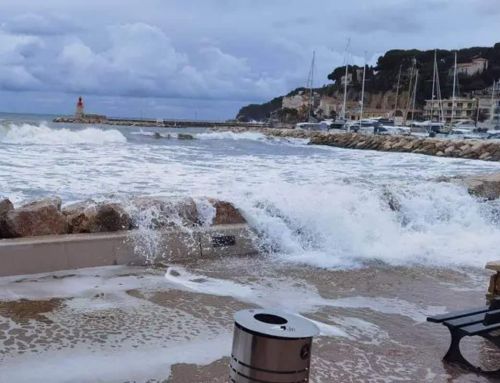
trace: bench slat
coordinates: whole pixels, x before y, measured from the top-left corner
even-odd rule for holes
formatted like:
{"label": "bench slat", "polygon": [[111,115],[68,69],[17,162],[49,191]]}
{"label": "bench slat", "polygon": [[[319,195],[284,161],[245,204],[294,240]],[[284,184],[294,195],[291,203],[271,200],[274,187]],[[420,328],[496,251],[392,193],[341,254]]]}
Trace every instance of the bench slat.
{"label": "bench slat", "polygon": [[468,335],[471,336],[475,335],[479,335],[491,332],[500,329],[500,323],[492,324],[494,325],[485,326],[485,325],[481,323],[477,323],[469,326],[466,326],[459,328]]}
{"label": "bench slat", "polygon": [[500,310],[494,310],[496,311],[491,311],[485,314],[484,324],[487,325],[495,324],[500,323]]}
{"label": "bench slat", "polygon": [[484,321],[486,313],[482,313],[473,315],[467,316],[465,316],[458,318],[444,321],[443,324],[450,327],[461,327],[471,325],[477,323],[481,323]]}
{"label": "bench slat", "polygon": [[456,319],[468,316],[484,313],[488,311],[489,307],[487,306],[483,306],[479,308],[470,309],[462,311],[453,312],[435,316],[433,317],[429,317],[428,316],[427,321],[434,323],[441,323],[448,320]]}

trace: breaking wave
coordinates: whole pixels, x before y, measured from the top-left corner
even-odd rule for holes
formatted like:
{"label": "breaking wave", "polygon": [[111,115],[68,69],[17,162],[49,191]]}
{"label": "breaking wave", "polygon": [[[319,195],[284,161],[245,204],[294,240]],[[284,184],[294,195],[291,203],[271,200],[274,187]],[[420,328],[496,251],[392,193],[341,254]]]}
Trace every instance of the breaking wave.
{"label": "breaking wave", "polygon": [[116,129],[102,129],[91,127],[78,130],[74,130],[65,128],[58,129],[52,128],[43,123],[36,125],[25,123],[16,124],[10,123],[0,125],[0,142],[12,144],[39,144],[43,145],[78,144],[86,144],[99,145],[111,143],[124,143],[127,141],[124,135]]}
{"label": "breaking wave", "polygon": [[[244,212],[251,225],[257,230],[262,251],[275,255],[278,259],[326,268],[343,268],[357,267],[367,262],[379,261],[393,265],[448,265],[482,267],[485,263],[498,257],[496,249],[500,248],[499,206],[495,203],[482,202],[470,196],[463,187],[444,183],[428,182],[421,185],[394,186],[389,192],[386,188],[368,188],[350,184],[308,185],[275,184],[255,190],[251,198],[247,195],[234,201]],[[275,190],[287,190],[283,195]]]}

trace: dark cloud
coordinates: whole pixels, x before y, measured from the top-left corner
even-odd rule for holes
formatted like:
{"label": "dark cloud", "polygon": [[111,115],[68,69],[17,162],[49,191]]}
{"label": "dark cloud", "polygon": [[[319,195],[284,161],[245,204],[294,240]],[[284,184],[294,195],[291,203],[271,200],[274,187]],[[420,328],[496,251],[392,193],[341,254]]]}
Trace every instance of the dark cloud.
{"label": "dark cloud", "polygon": [[[206,100],[212,107],[200,108],[200,114],[232,116],[238,105],[265,100],[305,84],[312,52],[316,51],[316,86],[325,83],[327,74],[335,67],[344,63],[344,49],[347,38],[351,38],[351,61],[361,65],[364,54],[374,63],[378,54],[392,48],[454,48],[477,45],[492,45],[500,34],[499,23],[491,22],[499,9],[497,0],[352,0],[348,2],[288,0],[146,0],[139,2],[132,0],[72,0],[47,0],[36,2],[29,0],[17,0],[2,6],[0,17],[0,104],[13,106],[12,92],[23,92],[27,95],[50,93],[52,99],[65,99],[66,95],[83,94],[106,102],[107,110],[115,99],[116,107],[126,113],[138,108],[138,96],[152,101],[141,103],[141,110],[162,111],[179,115],[183,109],[190,116],[194,104]],[[33,109],[52,110],[58,103],[41,103],[42,96],[33,99]],[[6,92],[10,92],[9,104],[5,102]]]}

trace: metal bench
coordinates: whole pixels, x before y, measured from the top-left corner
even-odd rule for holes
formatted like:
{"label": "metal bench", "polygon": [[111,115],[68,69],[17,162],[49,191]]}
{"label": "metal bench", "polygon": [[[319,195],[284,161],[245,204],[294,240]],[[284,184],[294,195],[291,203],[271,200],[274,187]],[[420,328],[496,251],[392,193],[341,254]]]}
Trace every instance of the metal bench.
{"label": "metal bench", "polygon": [[496,377],[500,377],[500,369],[491,371],[487,371],[475,366],[466,359],[462,354],[460,348],[460,341],[467,336],[480,336],[490,341],[495,345],[500,348],[500,298],[491,299],[490,305],[468,310],[450,313],[427,318],[428,322],[444,324],[449,330],[451,335],[451,343],[448,351],[442,360],[452,363],[457,363],[475,372],[491,375]]}

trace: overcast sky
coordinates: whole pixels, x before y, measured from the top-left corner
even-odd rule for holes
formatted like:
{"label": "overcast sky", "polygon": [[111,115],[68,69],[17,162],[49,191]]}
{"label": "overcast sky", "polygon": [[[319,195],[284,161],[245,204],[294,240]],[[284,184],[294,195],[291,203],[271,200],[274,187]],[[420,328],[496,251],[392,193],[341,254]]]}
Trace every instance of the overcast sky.
{"label": "overcast sky", "polygon": [[351,62],[361,64],[365,55],[372,64],[385,50],[397,48],[431,49],[436,47],[449,49],[472,46],[491,46],[500,40],[500,0],[353,0],[345,1],[323,0],[177,0],[0,0],[0,112],[73,113],[77,95],[83,95],[89,112],[120,116],[224,119],[233,117],[240,107],[249,103],[262,102],[305,84],[313,49],[317,57],[315,87],[327,83],[326,75],[335,67],[344,64],[344,51],[347,39],[351,39]]}

